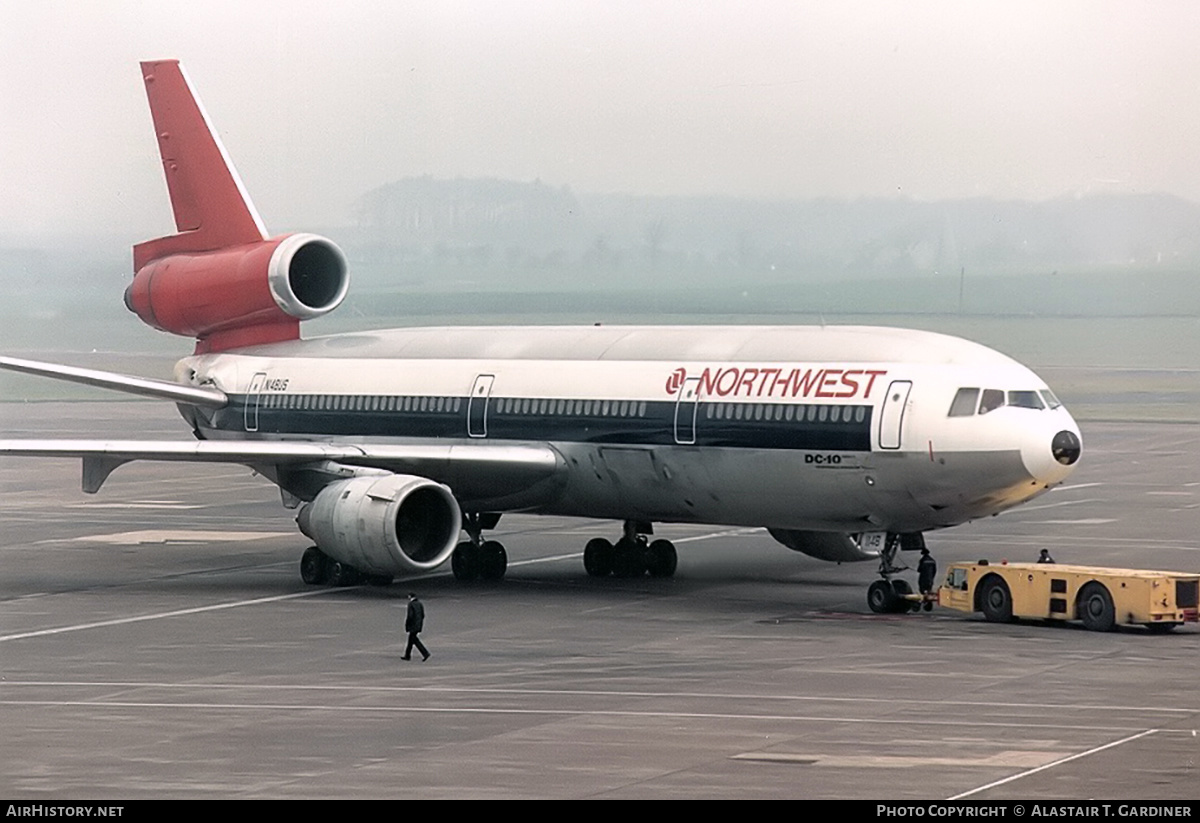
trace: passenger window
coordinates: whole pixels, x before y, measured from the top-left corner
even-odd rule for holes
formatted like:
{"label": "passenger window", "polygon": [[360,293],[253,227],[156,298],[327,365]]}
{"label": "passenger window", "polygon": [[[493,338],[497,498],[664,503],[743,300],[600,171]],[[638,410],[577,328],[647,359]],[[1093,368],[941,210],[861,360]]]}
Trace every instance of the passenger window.
{"label": "passenger window", "polygon": [[1005,405],[1005,395],[1003,391],[989,389],[983,391],[978,413],[982,415]]}
{"label": "passenger window", "polygon": [[1007,404],[1011,406],[1040,410],[1044,408],[1043,404],[1041,399],[1036,391],[1008,391]]}
{"label": "passenger window", "polygon": [[979,392],[979,388],[960,388],[957,392],[952,402],[948,415],[949,417],[972,416],[975,414]]}

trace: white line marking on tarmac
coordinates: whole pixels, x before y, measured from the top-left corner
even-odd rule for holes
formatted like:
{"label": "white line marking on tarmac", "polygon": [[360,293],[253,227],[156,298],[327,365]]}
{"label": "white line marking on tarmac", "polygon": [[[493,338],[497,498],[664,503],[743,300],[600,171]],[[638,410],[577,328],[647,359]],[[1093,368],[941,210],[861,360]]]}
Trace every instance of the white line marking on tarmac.
{"label": "white line marking on tarmac", "polygon": [[893,696],[879,698],[858,696],[704,692],[681,692],[630,690],[516,688],[506,687],[338,685],[314,684],[211,683],[144,681],[18,681],[2,679],[0,687],[137,689],[218,690],[269,691],[276,695],[286,692],[342,692],[354,694],[435,695],[556,696],[626,699],[660,698],[794,702],[808,702],[921,706],[949,706],[973,708],[1052,711],[1077,710],[1115,712],[1136,712],[1195,715],[1195,708],[1104,704],[1069,704],[900,698]]}
{"label": "white line marking on tarmac", "polygon": [[89,535],[73,538],[76,542],[92,542],[123,545],[186,543],[233,542],[294,536],[292,532],[225,531],[175,530],[140,530],[111,534],[103,534]]}
{"label": "white line marking on tarmac", "polygon": [[64,508],[73,509],[114,509],[127,510],[131,509],[144,510],[187,510],[205,508],[205,504],[165,503],[139,502],[130,502],[126,503],[69,503]]}
{"label": "white line marking on tarmac", "polygon": [[737,536],[753,534],[763,530],[758,527],[752,527],[750,528],[741,528],[725,530],[689,537],[679,538],[671,541],[676,544],[691,542],[729,536]]}
{"label": "white line marking on tarmac", "polygon": [[973,789],[948,798],[951,801],[965,798],[978,793],[1066,763],[1157,733],[1159,729],[1149,729],[1116,741],[1057,760],[1052,762]]}
{"label": "white line marking on tarmac", "polygon": [[[216,703],[99,700],[51,701],[46,700],[14,701],[0,700],[0,705],[15,706],[166,709],[176,711],[181,709],[196,710],[265,712],[326,711],[349,713],[501,715],[541,715],[546,716],[753,720],[772,722],[803,722],[908,726],[1006,728],[1029,729],[1028,721],[990,722],[959,720],[894,719],[871,717],[715,712],[652,711],[492,707],[435,707],[346,705],[342,704]],[[1037,728],[1076,731],[1132,731],[1130,727],[1039,723]],[[1054,761],[1061,763],[1073,758]]]}
{"label": "white line marking on tarmac", "polygon": [[1081,519],[1069,519],[1051,520],[1025,521],[1031,524],[1056,525],[1098,525],[1116,522],[1118,520],[1111,518],[1085,518]]}
{"label": "white line marking on tarmac", "polygon": [[98,628],[176,617],[286,600],[303,598],[344,591],[346,589],[328,588],[290,594],[244,600],[130,617],[119,618],[47,629],[36,630],[5,635],[0,635],[0,642],[36,637],[46,636]]}
{"label": "white line marking on tarmac", "polygon": [[535,558],[517,561],[509,561],[508,567],[522,566],[543,563],[555,562],[559,561],[576,559],[582,557],[582,552],[575,552],[573,553]]}
{"label": "white line marking on tarmac", "polygon": [[1035,506],[1024,506],[1019,509],[1020,512],[1026,512],[1065,506],[1072,506],[1086,503],[1101,502],[1099,498],[1089,498],[1087,499],[1064,501]]}

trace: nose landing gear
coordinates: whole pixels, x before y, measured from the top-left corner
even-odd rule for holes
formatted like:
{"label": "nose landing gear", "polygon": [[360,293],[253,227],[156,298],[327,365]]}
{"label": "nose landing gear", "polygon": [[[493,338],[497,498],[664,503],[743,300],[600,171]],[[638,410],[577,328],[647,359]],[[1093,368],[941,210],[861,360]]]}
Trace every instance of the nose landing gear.
{"label": "nose landing gear", "polygon": [[[908,581],[891,576],[909,569],[906,565],[895,565],[896,553],[901,549],[924,549],[923,535],[905,535],[889,533],[880,552],[879,573],[882,579],[874,581],[867,589],[867,603],[872,612],[879,614],[902,614],[912,611],[919,611],[923,606],[927,611],[933,607],[927,595],[914,593]],[[932,563],[926,551],[921,561]]]}

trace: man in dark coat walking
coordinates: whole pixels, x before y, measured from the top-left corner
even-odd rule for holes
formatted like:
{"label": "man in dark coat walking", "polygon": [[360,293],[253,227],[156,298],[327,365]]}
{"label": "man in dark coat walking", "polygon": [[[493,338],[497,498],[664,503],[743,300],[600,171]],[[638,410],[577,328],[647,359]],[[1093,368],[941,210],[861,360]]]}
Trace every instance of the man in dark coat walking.
{"label": "man in dark coat walking", "polygon": [[408,634],[408,641],[403,660],[411,660],[411,653],[414,646],[420,651],[424,660],[428,660],[430,654],[417,635],[423,630],[424,614],[423,605],[414,593],[410,592],[405,625],[405,629]]}

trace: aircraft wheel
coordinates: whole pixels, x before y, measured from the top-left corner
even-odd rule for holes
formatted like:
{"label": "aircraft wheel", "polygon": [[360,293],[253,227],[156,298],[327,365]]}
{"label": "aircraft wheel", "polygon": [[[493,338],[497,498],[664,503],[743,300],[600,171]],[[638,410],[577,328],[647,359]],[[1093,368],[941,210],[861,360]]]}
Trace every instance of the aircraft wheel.
{"label": "aircraft wheel", "polygon": [[980,593],[980,607],[986,620],[990,622],[1007,623],[1013,620],[1013,606],[1011,593],[1007,584],[1001,578],[993,577],[984,581]]}
{"label": "aircraft wheel", "polygon": [[483,580],[496,581],[502,579],[505,573],[507,565],[507,556],[506,551],[502,544],[497,541],[486,541],[480,546],[479,555],[479,574]]}
{"label": "aircraft wheel", "polygon": [[307,585],[320,585],[326,581],[328,574],[328,559],[318,547],[312,546],[304,551],[301,561],[301,578]]}
{"label": "aircraft wheel", "polygon": [[872,612],[879,614],[892,613],[896,599],[890,580],[875,580],[869,587],[867,594],[868,605]]}
{"label": "aircraft wheel", "polygon": [[475,545],[467,540],[458,544],[453,552],[451,561],[453,576],[460,581],[470,581],[476,579],[481,572],[479,554]]}
{"label": "aircraft wheel", "polygon": [[1112,598],[1107,588],[1102,583],[1092,582],[1084,586],[1080,593],[1078,610],[1079,616],[1086,628],[1093,631],[1107,632],[1112,630],[1116,623],[1116,615]]}
{"label": "aircraft wheel", "polygon": [[334,560],[328,564],[328,581],[330,585],[338,587],[351,586],[357,584],[361,579],[361,573],[351,565]]}
{"label": "aircraft wheel", "polygon": [[626,538],[622,538],[616,544],[614,548],[613,574],[618,577],[631,578],[644,575],[646,571],[646,547],[644,543]]}
{"label": "aircraft wheel", "polygon": [[587,542],[584,551],[584,567],[589,576],[602,577],[608,576],[613,570],[614,556],[614,547],[608,540],[601,538],[595,538]]}
{"label": "aircraft wheel", "polygon": [[649,545],[646,554],[646,564],[648,572],[653,577],[662,578],[674,576],[677,566],[677,553],[673,544],[666,540],[656,540]]}

